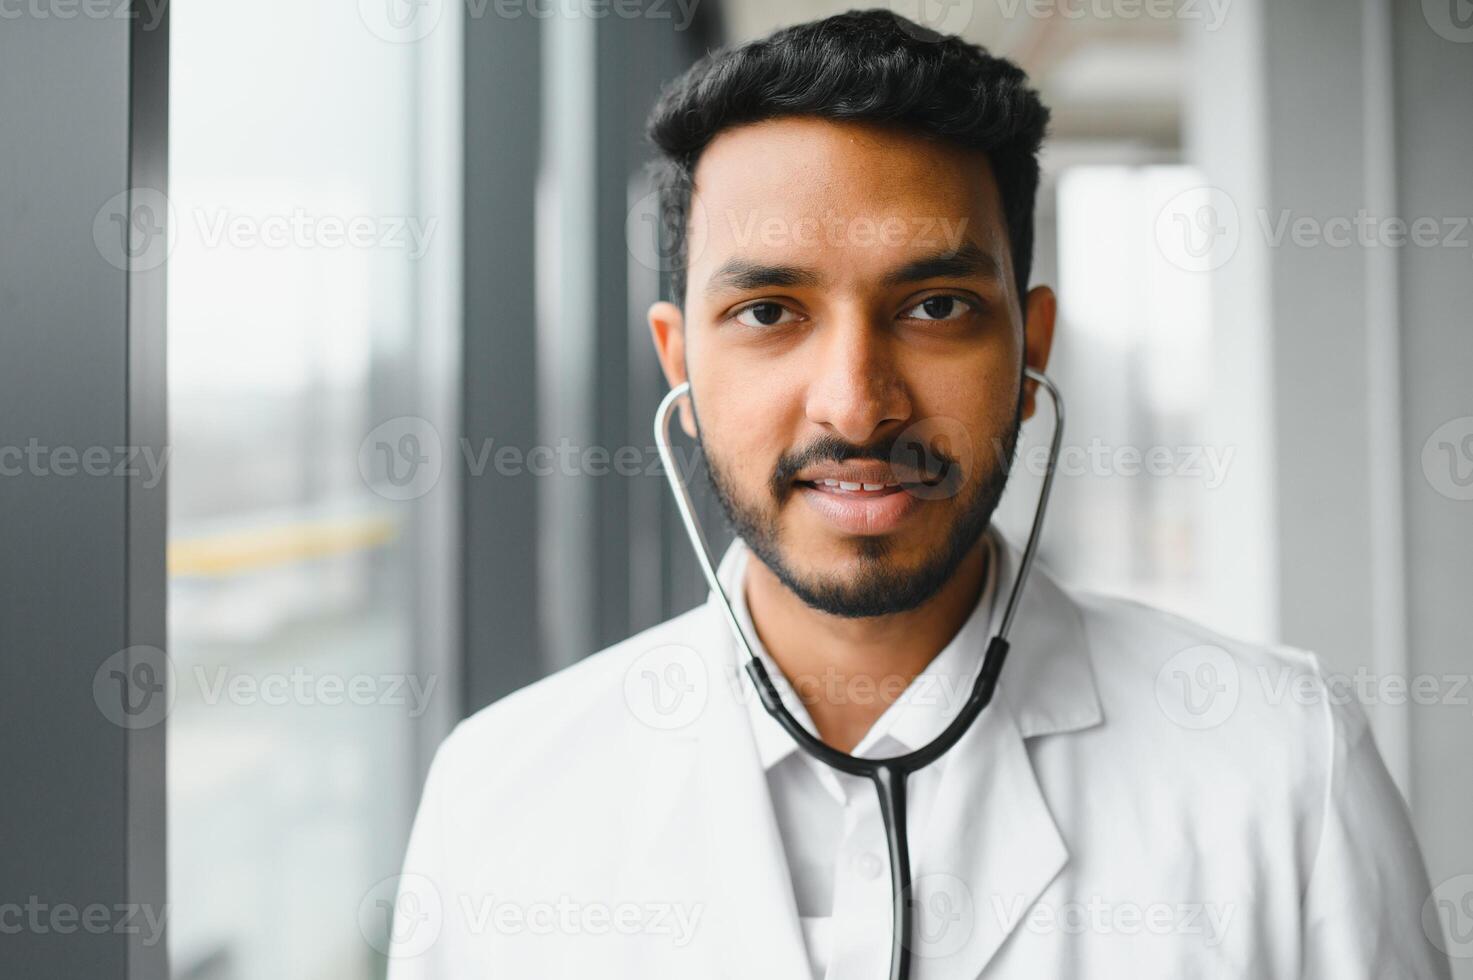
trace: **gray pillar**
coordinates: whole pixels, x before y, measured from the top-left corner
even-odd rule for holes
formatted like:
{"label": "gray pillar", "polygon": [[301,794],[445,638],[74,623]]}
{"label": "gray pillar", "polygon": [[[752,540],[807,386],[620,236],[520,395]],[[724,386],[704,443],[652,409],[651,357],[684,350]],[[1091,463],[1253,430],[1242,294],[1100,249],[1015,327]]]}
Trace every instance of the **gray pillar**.
{"label": "gray pillar", "polygon": [[534,232],[538,164],[542,17],[467,17],[464,26],[464,189],[463,390],[462,430],[470,461],[457,446],[451,460],[463,480],[464,695],[468,714],[544,675],[538,617],[537,535],[542,481],[525,471],[498,474],[496,451],[507,446],[524,455],[538,443],[537,367]]}
{"label": "gray pillar", "polygon": [[168,31],[164,9],[140,8],[132,19],[88,15],[97,8],[29,5],[0,28],[0,352],[0,697],[0,784],[7,800],[0,813],[0,904],[8,905],[6,925],[21,927],[0,943],[0,972],[7,976],[166,978],[164,820],[165,621],[165,499],[161,468],[165,442],[164,286]]}
{"label": "gray pillar", "polygon": [[[1454,31],[1452,21],[1431,19],[1460,9],[1449,0],[1441,4],[1392,4],[1397,213],[1410,219],[1434,218],[1446,243],[1397,249],[1402,393],[1400,426],[1404,455],[1407,639],[1412,674],[1437,678],[1443,703],[1412,708],[1410,715],[1412,805],[1434,883],[1473,872],[1473,686],[1453,688],[1473,672],[1473,441],[1473,226],[1473,107],[1473,23]],[[1473,980],[1473,957],[1455,959],[1454,977]],[[1467,910],[1468,891],[1455,885],[1448,897]]]}
{"label": "gray pillar", "polygon": [[[484,470],[468,473],[464,484],[465,688],[470,711],[702,600],[704,589],[660,475],[645,466],[655,458],[649,424],[664,389],[643,317],[661,288],[658,264],[629,251],[629,220],[640,221],[644,163],[653,155],[642,130],[659,88],[716,41],[714,12],[698,4],[689,23],[678,6],[651,3],[570,21],[531,17],[467,18],[465,29],[465,146],[464,435],[476,457],[493,440]],[[548,476],[497,472],[495,449],[557,449],[566,437],[578,472]],[[638,450],[640,475],[623,475],[614,455],[628,446]],[[716,533],[721,523],[709,496],[697,490]],[[528,462],[544,473],[550,458],[539,452]]]}

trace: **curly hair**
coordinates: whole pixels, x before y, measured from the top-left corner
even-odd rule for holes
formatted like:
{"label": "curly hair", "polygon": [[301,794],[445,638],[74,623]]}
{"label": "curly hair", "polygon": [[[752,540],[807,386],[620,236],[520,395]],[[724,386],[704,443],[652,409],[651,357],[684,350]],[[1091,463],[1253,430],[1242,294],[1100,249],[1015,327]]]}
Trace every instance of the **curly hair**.
{"label": "curly hair", "polygon": [[741,125],[784,116],[807,115],[835,120],[889,123],[986,154],[1000,193],[1020,300],[1026,294],[1032,260],[1034,207],[1039,178],[1038,156],[1050,115],[1020,67],[954,35],[941,35],[885,9],[855,10],[776,31],[766,38],[709,53],[664,88],[647,122],[647,136],[660,152],[652,167],[665,242],[661,251],[673,257],[671,287],[675,304],[684,306],[686,282],[686,235],[695,166],[702,152],[721,131]]}

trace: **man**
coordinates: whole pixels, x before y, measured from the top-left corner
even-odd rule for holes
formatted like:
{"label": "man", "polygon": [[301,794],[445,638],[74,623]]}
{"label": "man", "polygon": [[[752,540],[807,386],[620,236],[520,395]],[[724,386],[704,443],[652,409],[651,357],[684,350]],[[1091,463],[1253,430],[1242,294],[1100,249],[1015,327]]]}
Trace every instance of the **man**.
{"label": "man", "polygon": [[[870,758],[895,755],[928,743],[959,710],[1018,569],[1019,553],[990,529],[1021,423],[1036,407],[1022,368],[1046,368],[1056,308],[1048,287],[1028,288],[1034,200],[1047,113],[1016,66],[879,10],[840,15],[705,58],[667,90],[650,121],[680,263],[671,300],[649,310],[653,342],[669,383],[692,383],[681,424],[706,452],[713,489],[740,536],[719,569],[747,636],[798,717],[832,747]],[[923,978],[1445,978],[1448,973],[1423,928],[1429,887],[1404,805],[1384,770],[1360,709],[1331,698],[1312,654],[1245,644],[1132,602],[1071,594],[1037,570],[1027,583],[996,698],[952,751],[908,780],[916,973]],[[461,723],[436,756],[405,862],[392,977],[884,978],[889,964],[891,899],[885,840],[874,788],[809,759],[763,710],[741,668],[742,655],[713,601],[530,686]]]}

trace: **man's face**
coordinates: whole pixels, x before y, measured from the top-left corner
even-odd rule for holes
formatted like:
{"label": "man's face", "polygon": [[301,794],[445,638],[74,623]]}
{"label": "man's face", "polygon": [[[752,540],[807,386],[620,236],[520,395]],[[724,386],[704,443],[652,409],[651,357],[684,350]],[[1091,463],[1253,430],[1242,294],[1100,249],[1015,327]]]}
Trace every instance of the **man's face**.
{"label": "man's face", "polygon": [[[738,531],[768,568],[809,605],[842,616],[873,616],[914,608],[936,592],[979,539],[1001,495],[1024,403],[1021,381],[1025,336],[999,195],[984,155],[921,139],[910,132],[872,125],[790,117],[727,130],[710,143],[697,164],[690,219],[686,310],[658,303],[650,317],[667,376],[692,383],[695,420],[718,495]],[[1036,318],[1045,321],[1026,351],[1041,368],[1053,322],[1051,293]]]}

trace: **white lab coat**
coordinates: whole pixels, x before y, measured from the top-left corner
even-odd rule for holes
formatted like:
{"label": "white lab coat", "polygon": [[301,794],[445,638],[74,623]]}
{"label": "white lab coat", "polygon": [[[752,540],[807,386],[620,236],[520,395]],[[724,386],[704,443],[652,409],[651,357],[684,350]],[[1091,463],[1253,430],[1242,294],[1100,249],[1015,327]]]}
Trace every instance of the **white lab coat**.
{"label": "white lab coat", "polygon": [[[1359,706],[1328,695],[1320,665],[1309,653],[1234,641],[1135,602],[1066,592],[1038,566],[1026,586],[998,695],[949,757],[930,825],[911,848],[918,894],[916,980],[1154,978],[1417,980],[1448,977],[1448,963],[1423,933],[1428,882],[1404,803],[1386,774]],[[400,882],[389,978],[637,978],[809,980],[789,874],[737,673],[742,661],[713,600],[504,699],[459,724],[431,766]],[[1000,587],[1010,586],[1019,552],[1004,542]],[[875,962],[870,976],[884,980],[887,963]]]}

